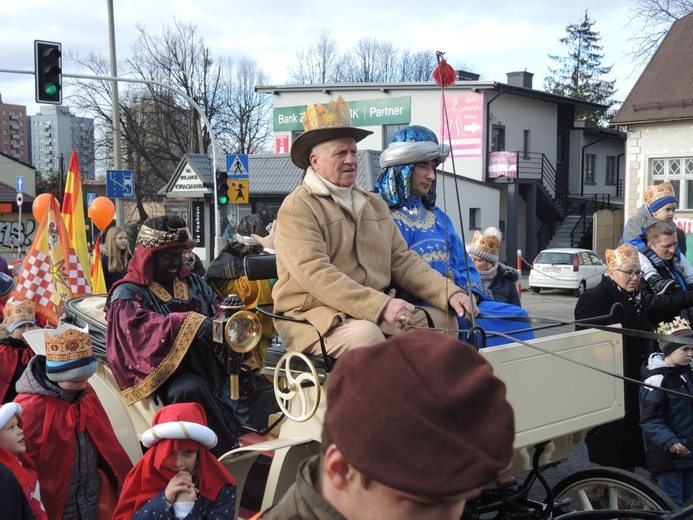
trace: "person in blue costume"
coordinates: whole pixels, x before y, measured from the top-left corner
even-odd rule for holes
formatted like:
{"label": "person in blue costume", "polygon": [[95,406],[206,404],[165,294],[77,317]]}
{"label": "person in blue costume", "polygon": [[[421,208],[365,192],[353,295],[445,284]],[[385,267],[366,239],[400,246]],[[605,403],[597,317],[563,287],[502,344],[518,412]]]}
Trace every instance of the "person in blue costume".
{"label": "person in blue costume", "polygon": [[[466,289],[470,287],[476,298],[480,316],[475,319],[475,324],[487,332],[486,346],[494,346],[510,342],[505,338],[488,334],[494,332],[506,333],[528,328],[528,324],[513,320],[512,317],[527,317],[526,311],[514,305],[494,301],[490,292],[482,282],[481,278],[448,216],[436,204],[436,176],[435,169],[449,154],[449,148],[446,144],[441,147],[435,134],[425,127],[412,125],[404,128],[395,134],[393,141],[380,156],[381,173],[374,187],[390,208],[392,216],[410,248],[418,253],[431,267],[452,280],[458,286]],[[467,341],[469,323],[463,318],[458,318],[460,329],[460,339]],[[532,331],[525,330],[512,335],[519,339],[525,340],[534,338]],[[398,287],[398,295],[419,306],[426,303],[406,295],[401,295]]]}

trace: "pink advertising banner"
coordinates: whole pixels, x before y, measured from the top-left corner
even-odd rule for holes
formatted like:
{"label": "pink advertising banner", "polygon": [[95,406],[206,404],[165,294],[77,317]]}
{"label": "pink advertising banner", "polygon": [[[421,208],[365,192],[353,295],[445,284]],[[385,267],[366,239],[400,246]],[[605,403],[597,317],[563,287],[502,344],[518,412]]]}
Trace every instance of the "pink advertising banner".
{"label": "pink advertising banner", "polygon": [[489,153],[488,174],[488,179],[494,179],[502,177],[506,177],[508,179],[513,179],[517,178],[517,167],[518,159],[517,152],[498,151]]}
{"label": "pink advertising banner", "polygon": [[[452,152],[455,157],[480,157],[482,153],[482,140],[484,125],[484,106],[482,94],[469,92],[458,94],[446,94],[445,99],[447,111],[447,123],[445,116],[445,109],[441,100],[441,124],[442,128],[440,133],[445,143],[451,142]],[[448,136],[448,124],[450,131],[450,142]]]}

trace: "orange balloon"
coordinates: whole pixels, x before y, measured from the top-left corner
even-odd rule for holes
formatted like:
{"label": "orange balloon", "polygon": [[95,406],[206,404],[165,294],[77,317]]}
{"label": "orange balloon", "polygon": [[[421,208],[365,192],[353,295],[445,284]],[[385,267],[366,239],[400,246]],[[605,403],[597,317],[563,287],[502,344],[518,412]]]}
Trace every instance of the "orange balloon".
{"label": "orange balloon", "polygon": [[101,196],[94,199],[89,206],[88,210],[88,214],[94,224],[102,232],[112,223],[115,213],[115,207],[112,201],[109,198]]}
{"label": "orange balloon", "polygon": [[50,203],[51,193],[44,193],[37,196],[34,200],[32,207],[32,212],[35,219],[40,224],[46,211]]}

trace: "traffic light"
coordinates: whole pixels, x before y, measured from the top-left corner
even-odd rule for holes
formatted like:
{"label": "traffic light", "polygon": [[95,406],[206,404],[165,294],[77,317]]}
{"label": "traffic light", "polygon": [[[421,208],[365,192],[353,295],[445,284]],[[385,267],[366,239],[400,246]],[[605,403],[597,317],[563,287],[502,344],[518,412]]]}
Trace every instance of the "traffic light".
{"label": "traffic light", "polygon": [[35,40],[35,46],[34,50],[35,58],[35,98],[37,103],[62,104],[62,73],[61,66],[62,62],[61,53],[61,45],[60,43]]}
{"label": "traffic light", "polygon": [[222,206],[227,205],[229,201],[228,190],[228,175],[225,171],[217,172],[216,181],[217,196],[217,200],[218,204]]}

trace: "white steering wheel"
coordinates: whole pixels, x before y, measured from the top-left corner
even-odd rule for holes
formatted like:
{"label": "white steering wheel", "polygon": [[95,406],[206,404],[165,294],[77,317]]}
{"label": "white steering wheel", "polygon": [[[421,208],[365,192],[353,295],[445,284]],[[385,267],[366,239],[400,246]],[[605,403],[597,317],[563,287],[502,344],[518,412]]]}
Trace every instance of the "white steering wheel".
{"label": "white steering wheel", "polygon": [[[315,366],[304,353],[297,352],[287,352],[280,359],[275,368],[273,381],[274,393],[281,411],[289,418],[297,422],[304,422],[309,420],[317,411],[321,395],[321,389],[320,380]],[[294,377],[295,370],[291,370],[291,361],[295,358],[300,358],[311,372],[300,372],[298,376]],[[309,382],[315,390],[315,397],[311,405],[308,395],[310,390],[302,385]],[[294,414],[289,411],[291,405],[299,407],[298,413]],[[285,378],[286,382],[285,389],[280,387],[280,378]]]}

